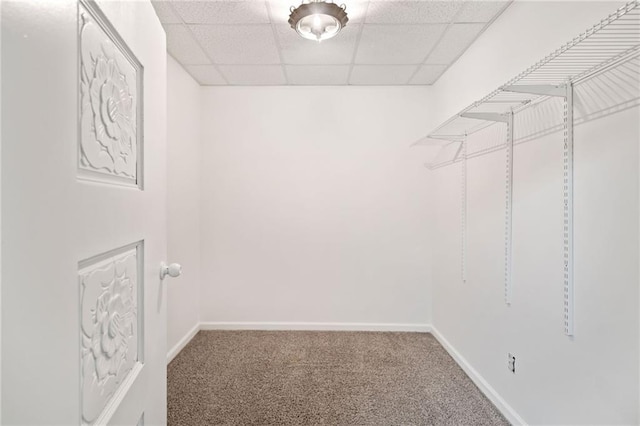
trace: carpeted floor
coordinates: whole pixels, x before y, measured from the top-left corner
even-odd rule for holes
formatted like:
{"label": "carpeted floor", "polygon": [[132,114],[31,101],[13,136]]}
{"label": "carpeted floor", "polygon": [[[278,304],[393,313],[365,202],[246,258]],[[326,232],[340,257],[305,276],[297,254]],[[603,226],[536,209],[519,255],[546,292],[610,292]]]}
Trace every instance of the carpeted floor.
{"label": "carpeted floor", "polygon": [[508,423],[429,333],[360,332],[243,331],[200,331],[168,367],[168,425],[398,425],[504,425]]}

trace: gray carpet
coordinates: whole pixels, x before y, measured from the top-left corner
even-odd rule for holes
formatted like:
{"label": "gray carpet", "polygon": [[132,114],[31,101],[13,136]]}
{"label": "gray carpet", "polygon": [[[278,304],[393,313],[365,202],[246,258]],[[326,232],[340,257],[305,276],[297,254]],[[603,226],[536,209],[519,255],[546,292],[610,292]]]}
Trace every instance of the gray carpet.
{"label": "gray carpet", "polygon": [[429,333],[362,332],[237,331],[200,331],[168,367],[168,425],[445,425],[504,425],[508,423]]}

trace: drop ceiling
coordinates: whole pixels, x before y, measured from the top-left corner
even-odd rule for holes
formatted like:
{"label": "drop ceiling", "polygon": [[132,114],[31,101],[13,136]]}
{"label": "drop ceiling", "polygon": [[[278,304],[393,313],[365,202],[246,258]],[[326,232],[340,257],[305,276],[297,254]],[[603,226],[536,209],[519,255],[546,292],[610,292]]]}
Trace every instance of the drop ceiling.
{"label": "drop ceiling", "polygon": [[431,1],[345,0],[349,21],[346,27],[334,38],[318,43],[301,38],[287,23],[290,7],[299,5],[300,1],[287,0],[211,1],[173,0],[152,2],[166,32],[168,52],[202,85],[431,85],[468,48],[487,27],[509,5],[510,1]]}

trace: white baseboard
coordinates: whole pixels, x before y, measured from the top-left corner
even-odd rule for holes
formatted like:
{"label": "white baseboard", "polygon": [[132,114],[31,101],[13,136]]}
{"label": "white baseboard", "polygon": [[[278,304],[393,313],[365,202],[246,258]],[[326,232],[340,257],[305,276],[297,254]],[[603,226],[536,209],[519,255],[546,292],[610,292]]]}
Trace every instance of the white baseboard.
{"label": "white baseboard", "polygon": [[170,349],[167,355],[167,366],[175,357],[192,339],[196,335],[200,329],[200,323],[196,323],[196,325],[190,330],[187,333],[174,347]]}
{"label": "white baseboard", "polygon": [[193,327],[174,347],[170,349],[167,355],[167,364],[169,364],[175,357],[191,340],[200,330],[297,330],[320,331],[389,331],[412,332],[422,332],[426,333],[431,331],[431,326],[428,324],[406,324],[384,323],[330,323],[290,322],[200,322]]}
{"label": "white baseboard", "polygon": [[497,392],[469,363],[438,331],[435,327],[431,326],[431,333],[445,349],[456,362],[490,401],[491,401],[512,425],[526,425],[526,422],[518,414]]}
{"label": "white baseboard", "polygon": [[409,324],[387,323],[327,323],[305,322],[203,322],[199,324],[201,330],[296,330],[319,331],[387,331],[410,332],[430,332],[431,328],[429,324]]}

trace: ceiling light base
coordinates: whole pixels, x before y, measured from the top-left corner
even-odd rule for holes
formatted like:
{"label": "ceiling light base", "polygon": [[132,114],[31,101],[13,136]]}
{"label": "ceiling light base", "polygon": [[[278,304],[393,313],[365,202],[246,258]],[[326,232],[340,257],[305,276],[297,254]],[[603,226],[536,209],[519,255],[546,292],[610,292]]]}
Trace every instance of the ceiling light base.
{"label": "ceiling light base", "polygon": [[297,33],[304,38],[319,42],[334,37],[347,24],[348,20],[345,5],[338,6],[337,4],[323,1],[310,1],[312,2],[302,4],[296,8],[292,7],[288,22]]}

